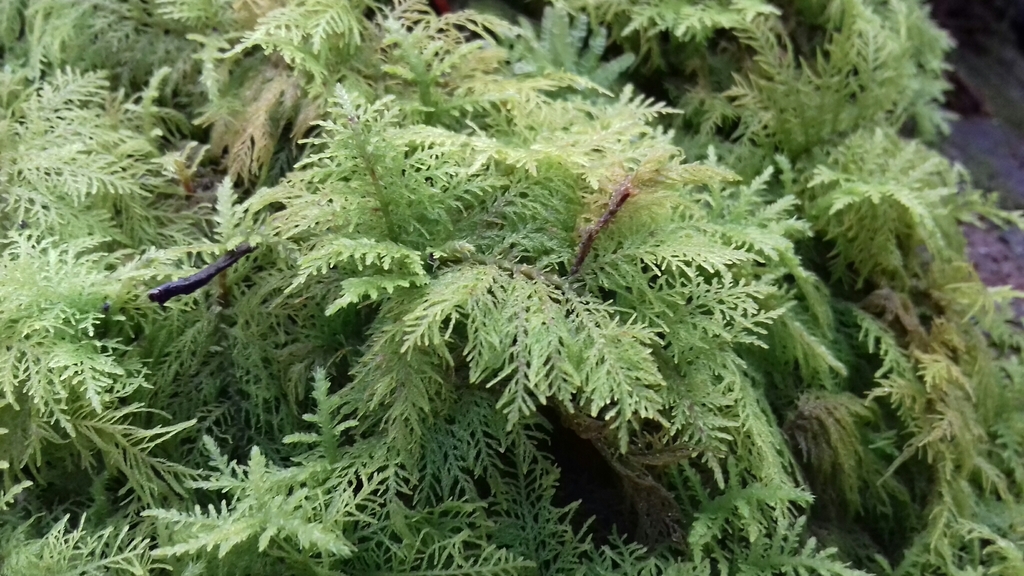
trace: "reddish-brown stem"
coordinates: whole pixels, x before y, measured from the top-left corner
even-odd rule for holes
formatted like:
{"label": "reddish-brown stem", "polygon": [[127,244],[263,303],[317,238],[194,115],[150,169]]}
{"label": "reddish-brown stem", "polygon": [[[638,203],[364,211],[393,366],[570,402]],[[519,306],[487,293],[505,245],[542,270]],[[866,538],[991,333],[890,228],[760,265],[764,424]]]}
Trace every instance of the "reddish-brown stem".
{"label": "reddish-brown stem", "polygon": [[627,179],[616,188],[611,197],[608,207],[602,216],[595,224],[588,226],[579,245],[574,263],[568,277],[574,277],[580,270],[591,250],[598,234],[606,227],[622,208],[626,201],[634,194],[631,179]]}

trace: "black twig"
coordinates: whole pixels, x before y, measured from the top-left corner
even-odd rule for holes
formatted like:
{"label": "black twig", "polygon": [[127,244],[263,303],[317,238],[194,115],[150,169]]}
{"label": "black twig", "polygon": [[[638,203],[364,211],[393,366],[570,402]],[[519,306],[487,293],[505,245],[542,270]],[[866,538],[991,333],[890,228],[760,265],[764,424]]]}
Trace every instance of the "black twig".
{"label": "black twig", "polygon": [[580,270],[591,250],[598,234],[606,227],[622,208],[627,200],[634,194],[631,179],[627,179],[618,186],[612,195],[607,209],[598,221],[587,228],[579,245],[574,263],[569,273],[569,277],[575,276]]}
{"label": "black twig", "polygon": [[222,256],[216,261],[194,274],[187,277],[164,284],[148,292],[148,298],[152,301],[158,303],[162,306],[171,299],[177,296],[190,294],[198,290],[207,284],[219,274],[233,265],[246,255],[252,252],[256,249],[247,243],[242,243]]}

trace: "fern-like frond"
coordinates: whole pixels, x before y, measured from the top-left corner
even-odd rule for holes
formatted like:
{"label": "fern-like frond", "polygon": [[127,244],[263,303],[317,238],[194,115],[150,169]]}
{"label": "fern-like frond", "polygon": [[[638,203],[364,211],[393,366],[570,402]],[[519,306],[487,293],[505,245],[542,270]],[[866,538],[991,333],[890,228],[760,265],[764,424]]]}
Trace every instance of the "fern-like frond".
{"label": "fern-like frond", "polygon": [[150,555],[151,542],[150,538],[139,538],[129,525],[111,526],[98,530],[90,530],[81,525],[73,527],[69,517],[65,516],[49,529],[46,535],[41,538],[32,538],[23,532],[16,534],[14,538],[0,546],[0,556],[3,560],[3,566],[0,572],[6,576],[29,576],[49,574],[98,574],[135,575],[156,573],[166,567]]}
{"label": "fern-like frond", "polygon": [[618,84],[621,76],[634,62],[635,56],[628,52],[603,63],[601,59],[608,44],[608,32],[603,27],[591,32],[588,19],[585,15],[573,19],[563,7],[547,7],[544,12],[538,35],[526,21],[519,22],[524,34],[510,43],[510,58],[514,61],[513,70],[519,74],[536,74],[551,70],[565,71],[591,80],[598,86],[609,88]]}
{"label": "fern-like frond", "polygon": [[349,452],[349,456],[362,455],[333,466],[308,464],[301,468],[281,468],[268,461],[258,449],[251,450],[247,465],[229,464],[209,438],[204,442],[218,470],[211,478],[193,483],[194,487],[224,493],[233,500],[204,510],[196,506],[193,511],[151,510],[144,513],[168,528],[171,539],[155,552],[158,556],[169,557],[208,550],[223,556],[235,546],[251,539],[257,541],[260,552],[270,546],[296,546],[299,550],[318,549],[337,557],[349,557],[357,551],[352,541],[353,531],[372,509],[381,506],[380,485],[387,475],[381,473],[384,463],[373,463],[375,450],[368,446]]}
{"label": "fern-like frond", "polygon": [[[815,169],[809,182],[805,200],[824,237],[836,241],[835,270],[840,271],[851,264],[857,270],[861,283],[870,278],[884,285],[906,286],[909,280],[908,271],[913,266],[921,266],[917,250],[925,249],[932,258],[953,252],[963,242],[949,211],[949,198],[956,193],[961,176],[946,160],[917,144],[902,141],[890,132],[879,130],[855,134],[832,152],[829,159]],[[865,228],[870,221],[870,234]]]}
{"label": "fern-like frond", "polygon": [[[154,196],[167,190],[155,169],[156,148],[148,136],[122,126],[108,108],[108,82],[98,73],[84,74],[68,71],[56,73],[44,83],[31,85],[11,75],[0,75],[5,91],[22,94],[5,112],[9,120],[2,125],[5,141],[0,153],[7,202],[0,222],[5,230],[20,227],[69,239],[88,236],[101,237],[130,245],[184,235],[183,225],[172,221],[163,206],[154,201]],[[143,119],[130,110],[123,110],[124,119],[131,127],[142,128],[136,122]]]}

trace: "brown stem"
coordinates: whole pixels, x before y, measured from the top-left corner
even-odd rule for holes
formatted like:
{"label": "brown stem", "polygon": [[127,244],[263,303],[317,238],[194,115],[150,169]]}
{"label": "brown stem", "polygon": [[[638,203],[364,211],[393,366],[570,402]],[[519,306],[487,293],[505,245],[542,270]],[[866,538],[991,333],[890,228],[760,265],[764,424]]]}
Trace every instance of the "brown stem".
{"label": "brown stem", "polygon": [[569,274],[570,278],[577,275],[589,254],[598,235],[612,220],[622,208],[627,200],[635,193],[631,178],[627,178],[616,188],[611,197],[608,207],[605,212],[595,224],[587,227],[582,240],[579,245],[574,263]]}

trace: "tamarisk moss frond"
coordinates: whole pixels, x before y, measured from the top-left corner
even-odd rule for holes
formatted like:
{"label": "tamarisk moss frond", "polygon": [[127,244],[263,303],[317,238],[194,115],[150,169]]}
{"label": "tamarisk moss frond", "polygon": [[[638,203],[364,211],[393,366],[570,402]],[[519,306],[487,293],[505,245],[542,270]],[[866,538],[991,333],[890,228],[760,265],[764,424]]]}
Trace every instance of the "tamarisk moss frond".
{"label": "tamarisk moss frond", "polygon": [[758,16],[780,14],[779,8],[763,0],[716,0],[712,2],[694,2],[690,0],[674,0],[669,2],[645,0],[561,0],[557,3],[572,9],[589,14],[594,21],[611,28],[613,39],[638,44],[640,56],[649,56],[659,63],[664,56],[657,36],[667,33],[682,40],[703,43],[708,40],[718,31],[730,31],[747,27]]}
{"label": "tamarisk moss frond", "polygon": [[[233,504],[187,514],[157,509],[146,514],[170,529],[177,544],[158,549],[157,556],[177,556],[204,548],[217,553],[218,558],[229,558],[229,550],[258,535],[257,551],[266,551],[294,570],[342,570],[360,572],[384,568],[416,570],[426,566],[445,566],[463,573],[516,574],[537,564],[487,540],[495,529],[483,514],[483,503],[454,502],[446,495],[436,504],[410,510],[399,499],[406,481],[387,453],[390,443],[371,437],[343,447],[336,445],[338,435],[351,438],[352,421],[329,424],[336,415],[326,413],[348,394],[343,390],[338,398],[325,394],[325,381],[321,372],[316,385],[320,409],[310,420],[321,421],[321,437],[295,435],[286,441],[301,443],[312,441],[321,448],[298,460],[295,466],[283,469],[268,463],[256,449],[245,467],[228,461],[208,439],[206,443],[217,471],[213,477],[194,486],[233,495]],[[491,446],[482,456],[491,472],[500,472],[498,446]],[[476,417],[494,413],[469,400],[464,407],[476,410]],[[525,534],[514,529],[505,538],[517,543]],[[529,460],[533,448],[521,438],[518,443]],[[326,554],[319,559],[308,554],[312,549]],[[489,472],[486,476],[494,483],[500,479]],[[500,428],[487,431],[504,437]],[[481,423],[471,416],[466,423]],[[209,528],[217,526],[212,538]]]}
{"label": "tamarisk moss frond", "polygon": [[230,464],[207,440],[207,448],[219,470],[218,475],[193,485],[198,488],[226,492],[233,500],[231,508],[223,503],[219,511],[212,507],[205,513],[197,507],[191,514],[166,511],[152,511],[147,514],[174,528],[180,543],[162,549],[158,555],[171,556],[189,553],[204,548],[211,551],[216,547],[218,556],[223,557],[233,546],[258,535],[259,551],[263,550],[273,542],[283,544],[294,543],[296,554],[313,548],[344,559],[357,551],[345,534],[353,530],[347,528],[381,508],[379,492],[382,475],[374,469],[385,465],[372,448],[345,452],[344,463],[331,468],[317,467],[308,462],[303,468],[280,469],[270,464],[258,449],[253,449],[246,467]]}
{"label": "tamarisk moss frond", "polygon": [[620,83],[619,78],[634,62],[635,56],[628,52],[605,62],[600,61],[608,44],[608,31],[604,28],[599,28],[595,31],[590,30],[588,17],[583,16],[572,19],[565,9],[548,7],[544,11],[538,37],[529,22],[520,21],[524,35],[509,44],[510,58],[515,62],[513,70],[520,74],[532,74],[549,70],[565,71],[589,79],[599,86],[607,88]]}
{"label": "tamarisk moss frond", "polygon": [[[753,140],[760,146],[776,147],[795,157],[830,141],[835,137],[866,126],[897,126],[909,120],[929,139],[943,133],[946,117],[937,107],[947,86],[941,75],[947,66],[942,59],[951,46],[951,39],[929,21],[924,3],[914,0],[879,3],[868,0],[835,0],[796,3],[790,16],[773,3],[757,0],[647,2],[626,0],[564,0],[560,3],[589,14],[596,23],[610,26],[615,38],[636,38],[652,65],[674,71],[691,81],[681,93],[681,106],[691,113],[694,125],[706,134],[728,131],[730,136]],[[794,17],[807,23],[806,33],[789,33]]]}
{"label": "tamarisk moss frond", "polygon": [[[737,136],[754,139],[761,145],[775,145],[794,157],[860,127],[886,125],[895,127],[911,119],[922,134],[932,137],[943,131],[945,118],[937,108],[946,86],[939,76],[945,68],[941,58],[952,43],[945,35],[927,24],[924,9],[914,1],[885,3],[839,1],[823,3],[833,31],[827,34],[821,45],[800,46],[781,34],[782,22],[756,18],[749,27],[737,29],[739,42],[755,51],[752,64],[736,77],[735,85],[721,94],[730,104],[738,121]],[[844,105],[852,99],[859,103],[853,106]]]}
{"label": "tamarisk moss frond", "polygon": [[[915,143],[906,143],[887,131],[878,130],[873,133],[856,133],[829,151],[829,158],[815,168],[807,187],[807,210],[818,225],[824,238],[837,241],[833,273],[840,277],[846,269],[855,269],[866,279],[896,288],[906,288],[910,281],[911,269],[923,263],[904,260],[904,254],[914,254],[917,247],[926,250],[930,259],[945,258],[963,251],[963,240],[952,212],[956,207],[950,200],[965,183],[965,175],[935,153]],[[858,227],[869,222],[872,226],[869,232]]]}
{"label": "tamarisk moss frond", "polygon": [[2,573],[6,575],[31,576],[50,574],[106,574],[127,575],[148,574],[167,567],[151,557],[147,550],[151,543],[146,539],[137,539],[129,525],[109,526],[100,530],[91,530],[83,525],[72,527],[69,516],[64,516],[41,538],[32,538],[22,530],[10,535],[0,546],[0,558],[4,561]]}
{"label": "tamarisk moss frond", "polygon": [[9,71],[0,73],[0,88],[4,95],[4,121],[0,128],[4,144],[0,145],[0,179],[4,186],[4,210],[0,217],[0,226],[5,230],[24,227],[55,238],[103,237],[127,246],[162,237],[169,241],[181,241],[189,222],[169,216],[167,196],[158,200],[158,194],[167,192],[167,183],[162,181],[155,161],[159,154],[154,142],[141,132],[144,128],[157,129],[164,125],[159,109],[151,104],[150,91],[129,102],[114,100],[101,73],[58,72],[42,84],[30,84],[24,76]]}
{"label": "tamarisk moss frond", "polygon": [[3,0],[0,5],[0,48],[5,64],[37,82],[70,68],[81,74],[105,73],[114,88],[130,93],[140,92],[157,76],[163,77],[160,89],[153,97],[163,105],[176,104],[188,107],[198,106],[201,90],[197,83],[199,69],[194,60],[195,46],[186,36],[194,31],[162,15],[159,3],[146,0]]}
{"label": "tamarisk moss frond", "polygon": [[[116,255],[87,254],[98,243],[80,240],[62,250],[27,233],[13,234],[6,240],[0,267],[5,281],[2,292],[4,308],[0,315],[3,336],[3,399],[0,405],[7,431],[0,439],[1,455],[14,467],[5,471],[5,478],[16,478],[29,468],[41,482],[53,481],[41,467],[45,459],[64,458],[89,470],[100,462],[123,476],[132,491],[129,497],[153,506],[161,489],[182,490],[181,482],[191,474],[186,468],[150,454],[154,447],[192,424],[188,422],[142,429],[134,421],[152,411],[128,399],[146,385],[143,368],[138,361],[124,358],[124,346],[115,340],[96,338],[106,320],[101,309],[104,298],[119,292],[117,282],[108,275]],[[79,274],[76,284],[65,283],[67,276]]]}
{"label": "tamarisk moss frond", "polygon": [[[681,163],[664,135],[648,130],[643,119],[651,113],[626,99],[610,107],[621,123],[612,138],[624,141],[645,134],[644,158],[609,158],[616,150],[601,140],[592,149],[532,145],[525,149],[504,143],[508,129],[500,125],[472,138],[441,130],[391,129],[402,115],[402,101],[390,95],[371,105],[358,105],[342,91],[308,157],[287,181],[256,195],[248,206],[253,211],[276,201],[285,205],[269,222],[282,238],[305,244],[304,237],[314,238],[300,257],[300,282],[314,272],[349,275],[339,285],[347,290],[330,311],[373,292],[382,297],[395,289],[428,283],[422,304],[412,304],[403,321],[407,335],[400,351],[424,346],[439,352],[446,363],[453,363],[446,346],[457,326],[466,322],[466,354],[471,381],[483,384],[510,379],[499,402],[510,414],[511,424],[550,399],[568,407],[577,402],[588,414],[617,421],[617,428],[636,418],[662,419],[651,392],[664,386],[653,359],[642,360],[659,337],[642,324],[666,327],[668,350],[678,365],[687,362],[683,349],[692,345],[672,341],[691,330],[667,323],[673,315],[664,308],[688,310],[687,316],[707,327],[694,335],[703,348],[755,342],[758,324],[768,322],[779,313],[755,313],[757,301],[773,291],[770,281],[732,280],[732,267],[759,259],[756,253],[716,245],[695,234],[682,215],[688,209],[699,215],[701,197],[684,193],[698,184],[730,178],[726,171]],[[514,228],[502,234],[502,215],[492,208],[505,195],[500,189],[537,178],[541,167],[577,183],[564,191],[576,205],[595,197],[586,180],[601,178],[600,165],[608,164],[607,177],[624,177],[618,163],[637,169],[633,220],[624,213],[591,260],[600,286],[626,294],[615,278],[632,286],[645,265],[667,278],[670,267],[695,284],[687,289],[665,279],[646,300],[623,300],[637,311],[606,309],[542,278],[560,275],[556,262],[531,279],[514,272],[544,254],[529,244],[535,235],[516,237]],[[422,266],[436,246],[498,227],[491,235],[499,244],[473,246],[474,256],[454,254],[454,261],[497,258],[486,268],[456,266],[431,280]],[[576,112],[573,124],[561,121],[573,139],[582,122],[603,123],[596,104],[589,107],[597,118]],[[650,238],[658,243],[620,251],[611,243],[620,231],[625,238]],[[568,105],[536,95],[531,117],[542,115],[548,106],[561,112]],[[532,120],[514,128],[517,141],[542,125]],[[616,319],[622,312],[645,315],[638,326]],[[594,350],[606,350],[599,365],[588,366],[586,360]],[[572,260],[574,245],[561,246],[561,263]],[[510,282],[497,261],[509,259],[513,275]],[[698,278],[698,265],[720,278]],[[620,427],[620,444],[625,445],[628,429]],[[586,156],[565,158],[565,148]],[[690,305],[674,295],[690,292]],[[404,294],[407,301],[415,303],[417,291]],[[546,227],[574,224],[565,218]],[[507,246],[512,248],[504,254],[493,249]],[[565,380],[560,390],[551,379]],[[542,194],[526,187],[522,194]],[[608,365],[621,356],[622,366]],[[699,313],[706,304],[709,317]]]}

